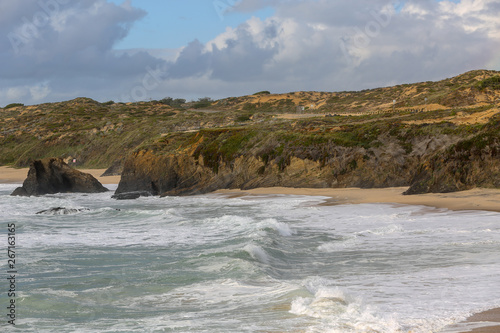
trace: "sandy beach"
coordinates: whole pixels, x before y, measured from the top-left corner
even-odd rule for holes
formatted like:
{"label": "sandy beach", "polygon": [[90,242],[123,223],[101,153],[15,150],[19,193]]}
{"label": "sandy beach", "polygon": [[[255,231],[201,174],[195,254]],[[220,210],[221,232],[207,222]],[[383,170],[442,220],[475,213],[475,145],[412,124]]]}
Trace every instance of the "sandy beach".
{"label": "sandy beach", "polygon": [[[0,183],[7,183],[18,184],[16,183],[22,184],[26,178],[29,170],[28,168],[24,168],[18,169],[4,166],[0,166]],[[120,176],[115,176],[99,177],[104,173],[106,169],[78,169],[83,172],[92,174],[96,178],[103,184],[118,184],[120,180]]]}
{"label": "sandy beach", "polygon": [[487,325],[487,326],[475,328],[470,328],[472,329],[465,331],[460,332],[463,333],[496,333],[500,332],[500,309],[494,309],[476,314],[472,316],[465,322],[458,326],[469,326],[473,327],[477,325],[480,326]]}
{"label": "sandy beach", "polygon": [[452,210],[483,210],[500,212],[500,190],[496,189],[475,189],[467,191],[441,194],[429,194],[405,196],[401,194],[408,189],[405,187],[401,187],[377,189],[364,189],[356,188],[334,189],[282,188],[277,187],[275,188],[260,188],[249,190],[220,190],[215,193],[233,196],[260,195],[277,195],[277,194],[318,196],[331,197],[324,203],[329,205],[340,204],[385,203],[429,206],[439,208],[444,208]]}

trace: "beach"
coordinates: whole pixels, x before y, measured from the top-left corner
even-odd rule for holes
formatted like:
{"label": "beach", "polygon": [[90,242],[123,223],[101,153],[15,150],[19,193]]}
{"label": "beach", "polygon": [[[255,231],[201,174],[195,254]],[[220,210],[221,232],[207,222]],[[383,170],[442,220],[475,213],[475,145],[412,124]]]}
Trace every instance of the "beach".
{"label": "beach", "polygon": [[301,195],[330,197],[325,204],[353,204],[376,203],[388,203],[408,205],[420,205],[453,210],[473,210],[500,211],[500,190],[496,189],[474,189],[460,192],[432,194],[412,195],[406,196],[401,194],[409,188],[405,187],[399,187],[375,189],[348,188],[340,189],[327,188],[323,189],[295,188],[284,188],[277,187],[273,188],[260,188],[248,190],[220,190],[215,193],[235,196],[256,195]]}
{"label": "beach", "polygon": [[[491,310],[476,314],[469,318],[467,322],[472,323],[483,322],[496,323],[500,323],[500,308]],[[496,326],[491,326],[479,328],[469,331],[472,333],[496,333],[500,332],[500,325],[494,325]],[[468,331],[463,333],[469,333]]]}
{"label": "beach", "polygon": [[[485,189],[479,188],[466,191],[447,193],[437,193],[405,196],[401,194],[409,188],[407,187],[400,187],[369,189],[353,188],[294,188],[274,187],[272,188],[259,188],[248,190],[241,190],[233,189],[216,191],[215,193],[233,196],[258,195],[296,195],[319,196],[329,197],[325,204],[329,205],[340,204],[386,203],[409,205],[420,205],[453,210],[482,210],[500,212],[500,189]],[[8,184],[17,183],[21,184],[27,176],[28,168],[22,168],[18,169],[4,166],[0,166],[0,183]],[[118,184],[120,180],[120,176],[112,176],[100,177],[106,169],[79,169],[80,171],[91,174],[95,177],[103,184]]]}

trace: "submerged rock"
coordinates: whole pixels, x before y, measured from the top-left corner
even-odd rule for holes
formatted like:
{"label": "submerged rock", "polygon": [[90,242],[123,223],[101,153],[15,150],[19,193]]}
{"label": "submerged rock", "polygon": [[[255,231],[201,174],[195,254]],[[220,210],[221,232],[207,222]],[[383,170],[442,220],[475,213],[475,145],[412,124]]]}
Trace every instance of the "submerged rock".
{"label": "submerged rock", "polygon": [[79,212],[90,211],[90,209],[86,208],[77,209],[73,208],[55,207],[54,207],[47,210],[43,210],[36,213],[38,215],[67,215],[79,213]]}
{"label": "submerged rock", "polygon": [[11,195],[16,196],[26,196],[50,194],[61,193],[99,193],[109,191],[100,182],[91,175],[71,168],[60,158],[46,158],[48,159],[36,160],[31,163],[27,178],[25,180],[22,187],[17,188]]}
{"label": "submerged rock", "polygon": [[145,197],[153,196],[153,194],[149,192],[145,191],[135,191],[131,192],[128,192],[116,194],[112,196],[113,199],[120,200],[132,200],[137,199],[142,196]]}

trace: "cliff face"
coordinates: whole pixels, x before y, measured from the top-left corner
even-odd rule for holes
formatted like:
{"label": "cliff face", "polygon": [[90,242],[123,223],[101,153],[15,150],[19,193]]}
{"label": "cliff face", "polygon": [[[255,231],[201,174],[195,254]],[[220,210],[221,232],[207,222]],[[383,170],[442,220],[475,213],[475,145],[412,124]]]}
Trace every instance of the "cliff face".
{"label": "cliff face", "polygon": [[[495,132],[464,140],[454,135],[427,135],[416,137],[405,143],[388,134],[380,134],[373,141],[377,144],[346,147],[330,141],[310,143],[305,141],[308,137],[302,137],[302,145],[292,141],[288,135],[281,138],[269,133],[250,134],[239,131],[212,131],[208,133],[200,132],[184,142],[177,150],[165,153],[166,147],[159,144],[139,151],[129,156],[125,163],[121,181],[116,193],[139,192],[148,192],[154,195],[180,195],[201,194],[220,189],[245,189],[280,186],[287,187],[330,188],[356,187],[367,188],[405,186],[412,185],[406,194],[458,191],[476,186],[491,187],[500,187],[499,142]],[[236,136],[239,144],[234,151],[229,150]]]}
{"label": "cliff face", "polygon": [[436,154],[420,165],[411,181],[411,186],[404,194],[438,193],[442,193],[466,190],[476,187],[495,188],[500,188],[500,139],[498,135],[498,131],[490,131],[459,142],[451,146],[441,154]]}

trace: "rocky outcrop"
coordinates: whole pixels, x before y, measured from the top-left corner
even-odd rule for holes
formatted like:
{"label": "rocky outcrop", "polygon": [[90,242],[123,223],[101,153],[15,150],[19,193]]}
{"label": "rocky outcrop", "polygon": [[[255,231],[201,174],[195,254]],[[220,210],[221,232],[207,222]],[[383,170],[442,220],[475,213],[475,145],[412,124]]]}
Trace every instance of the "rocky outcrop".
{"label": "rocky outcrop", "polygon": [[412,127],[399,124],[377,128],[366,126],[361,130],[355,127],[347,127],[322,134],[305,128],[304,123],[296,131],[289,129],[278,132],[247,129],[225,129],[209,130],[163,138],[129,156],[125,161],[121,180],[115,195],[119,198],[133,199],[143,195],[184,195],[201,194],[220,189],[247,189],[262,187],[342,188],[348,187],[373,188],[411,186],[405,194],[458,191],[476,187],[500,188],[499,135],[500,119],[494,118],[479,131],[446,123],[433,126],[424,124]]}
{"label": "rocky outcrop", "polygon": [[476,187],[495,188],[500,188],[500,139],[495,131],[479,134],[469,139],[461,141],[449,147],[446,151],[441,154],[437,154],[425,161],[420,165],[411,181],[411,186],[404,194],[442,193],[466,190]]}
{"label": "rocky outcrop", "polygon": [[60,158],[46,158],[48,159],[36,160],[31,163],[27,178],[25,180],[22,187],[17,188],[11,195],[16,196],[26,196],[50,194],[79,192],[80,193],[96,193],[108,191],[100,182],[91,175],[79,171],[70,167]]}
{"label": "rocky outcrop", "polygon": [[[131,155],[125,162],[121,180],[115,194],[116,198],[124,197],[129,200],[138,197],[141,192],[153,195],[186,195],[201,194],[221,189],[249,189],[259,187],[277,187],[338,188],[350,187],[373,188],[407,186],[419,161],[430,152],[425,149],[416,149],[412,154],[408,153],[394,140],[389,137],[380,137],[382,144],[378,147],[367,148],[359,147],[344,147],[329,143],[308,148],[300,147],[289,147],[278,156],[272,154],[278,149],[275,143],[268,142],[230,160],[197,153],[199,146],[195,145],[186,151],[169,154],[162,154],[149,150],[141,150]],[[419,144],[414,147],[428,146],[441,147],[442,142],[456,142],[457,140],[446,136],[441,138],[422,138]]]}

